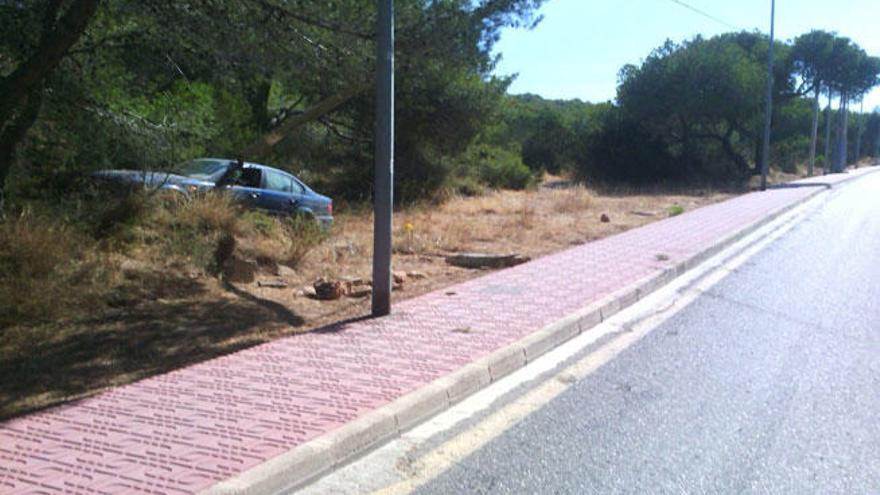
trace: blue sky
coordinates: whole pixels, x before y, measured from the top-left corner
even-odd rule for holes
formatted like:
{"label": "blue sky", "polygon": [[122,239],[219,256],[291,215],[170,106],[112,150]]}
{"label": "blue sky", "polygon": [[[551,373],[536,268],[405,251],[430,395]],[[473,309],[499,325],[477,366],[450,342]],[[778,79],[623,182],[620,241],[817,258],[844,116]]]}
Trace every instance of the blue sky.
{"label": "blue sky", "polygon": [[[548,0],[540,10],[545,19],[533,30],[506,30],[494,50],[502,56],[495,72],[501,75],[519,74],[510,88],[509,93],[534,93],[549,98],[578,98],[588,101],[605,101],[614,98],[617,72],[626,63],[638,64],[649,52],[667,39],[680,42],[697,34],[709,36],[733,30],[726,25],[700,15],[670,0]],[[813,29],[833,31],[852,39],[872,55],[880,57],[880,0],[776,0],[776,39],[789,39]],[[739,29],[769,31],[770,0],[681,0]],[[875,89],[865,100],[865,111],[880,106],[880,89]]]}

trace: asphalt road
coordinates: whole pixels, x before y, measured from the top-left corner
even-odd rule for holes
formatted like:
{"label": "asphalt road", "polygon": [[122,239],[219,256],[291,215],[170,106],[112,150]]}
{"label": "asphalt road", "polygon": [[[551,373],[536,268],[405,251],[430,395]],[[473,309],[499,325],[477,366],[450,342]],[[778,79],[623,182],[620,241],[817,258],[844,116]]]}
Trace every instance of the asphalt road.
{"label": "asphalt road", "polygon": [[823,207],[601,369],[572,385],[567,391],[415,492],[420,494],[593,493],[880,493],[880,174],[875,174],[833,192]]}

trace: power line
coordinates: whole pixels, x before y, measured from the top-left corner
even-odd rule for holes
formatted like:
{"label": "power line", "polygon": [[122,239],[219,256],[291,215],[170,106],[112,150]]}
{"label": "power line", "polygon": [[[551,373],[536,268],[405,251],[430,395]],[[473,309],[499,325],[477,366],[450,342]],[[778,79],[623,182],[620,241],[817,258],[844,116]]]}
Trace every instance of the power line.
{"label": "power line", "polygon": [[699,9],[680,0],[669,0],[698,14],[723,25],[732,29],[736,30],[740,30],[740,28],[725,21],[706,12]]}

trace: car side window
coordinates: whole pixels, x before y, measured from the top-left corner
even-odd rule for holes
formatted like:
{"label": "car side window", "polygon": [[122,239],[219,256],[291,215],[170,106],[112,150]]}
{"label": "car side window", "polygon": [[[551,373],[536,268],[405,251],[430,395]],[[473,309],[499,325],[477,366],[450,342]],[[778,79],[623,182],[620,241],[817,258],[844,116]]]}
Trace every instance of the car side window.
{"label": "car side window", "polygon": [[293,180],[282,174],[267,169],[264,174],[264,188],[270,190],[282,192],[293,192]]}
{"label": "car side window", "polygon": [[259,188],[261,181],[261,173],[260,169],[254,168],[239,168],[231,170],[222,180],[226,184],[254,188]]}
{"label": "car side window", "polygon": [[292,192],[296,194],[303,194],[305,193],[305,189],[303,185],[301,184],[296,180],[292,180]]}
{"label": "car side window", "polygon": [[254,168],[242,168],[240,176],[236,182],[239,185],[246,187],[257,188],[260,186],[261,178],[261,173],[260,169]]}

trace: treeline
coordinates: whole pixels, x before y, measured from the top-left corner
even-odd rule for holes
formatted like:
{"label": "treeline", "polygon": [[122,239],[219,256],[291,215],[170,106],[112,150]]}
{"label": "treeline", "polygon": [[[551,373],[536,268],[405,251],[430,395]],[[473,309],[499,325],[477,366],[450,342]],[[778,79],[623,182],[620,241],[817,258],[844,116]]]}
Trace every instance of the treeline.
{"label": "treeline", "polygon": [[[700,37],[678,44],[669,41],[652,52],[640,65],[627,65],[620,70],[616,102],[595,105],[579,102],[546,101],[534,96],[516,97],[507,102],[505,120],[508,126],[506,144],[521,144],[521,159],[533,169],[569,169],[582,179],[642,183],[661,181],[743,180],[758,172],[762,145],[768,38],[758,33],[738,32],[707,39]],[[812,174],[814,165],[836,170],[867,155],[878,156],[880,141],[880,114],[861,111],[857,104],[879,81],[880,59],[868,55],[849,39],[822,31],[813,31],[788,42],[774,42],[775,55],[770,165],[791,172],[805,164]],[[827,103],[823,111],[820,99]]]}
{"label": "treeline", "polygon": [[[198,156],[240,157],[289,169],[323,192],[352,201],[369,199],[372,183],[373,81],[375,12],[373,0],[287,1],[38,0],[0,4],[0,186],[13,201],[60,197],[78,189],[89,171],[102,168],[171,169],[183,160]],[[621,68],[616,102],[596,104],[505,95],[511,79],[494,76],[493,46],[502,29],[533,26],[542,0],[396,0],[396,198],[406,201],[433,196],[443,191],[477,192],[484,187],[526,187],[540,171],[569,172],[586,181],[741,180],[754,173],[759,159],[768,38],[760,34],[743,32],[667,44],[653,51],[640,65]],[[878,149],[878,117],[852,111],[856,102],[877,83],[880,63],[846,38],[818,31],[776,45],[772,165],[789,170],[802,163],[839,166]],[[835,100],[838,110],[819,109],[819,99]]]}
{"label": "treeline", "polygon": [[[371,185],[375,3],[371,0],[294,1],[34,0],[0,4],[0,182],[9,197],[49,197],[66,194],[87,171],[102,168],[170,168],[186,158],[209,155],[267,162],[299,173],[322,190],[353,199],[369,198]],[[529,27],[538,19],[533,14],[543,0],[396,0],[396,172],[398,197],[405,200],[433,194],[466,167],[462,159],[483,160],[475,146],[480,134],[493,124],[510,80],[493,76],[492,50],[502,28]],[[499,174],[487,166],[485,178]]]}

